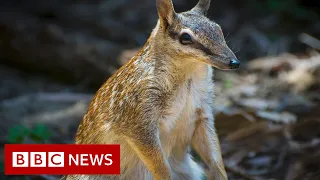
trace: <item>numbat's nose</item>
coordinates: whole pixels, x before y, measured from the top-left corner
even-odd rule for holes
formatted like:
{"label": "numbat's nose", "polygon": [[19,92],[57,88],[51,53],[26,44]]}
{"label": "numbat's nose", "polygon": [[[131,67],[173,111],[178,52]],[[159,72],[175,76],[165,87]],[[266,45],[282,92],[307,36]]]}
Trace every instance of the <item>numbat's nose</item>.
{"label": "numbat's nose", "polygon": [[235,59],[231,59],[230,64],[229,62],[229,66],[231,69],[235,69],[239,67],[240,65],[240,64],[239,60]]}

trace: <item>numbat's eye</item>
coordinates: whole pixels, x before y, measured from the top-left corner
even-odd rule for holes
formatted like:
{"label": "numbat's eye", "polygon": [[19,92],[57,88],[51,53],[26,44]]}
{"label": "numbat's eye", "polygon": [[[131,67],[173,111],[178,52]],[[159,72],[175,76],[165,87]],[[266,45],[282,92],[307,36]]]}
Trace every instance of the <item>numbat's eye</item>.
{"label": "numbat's eye", "polygon": [[190,44],[194,43],[192,41],[192,37],[188,34],[187,33],[183,33],[182,35],[181,33],[180,39],[180,43],[184,45]]}

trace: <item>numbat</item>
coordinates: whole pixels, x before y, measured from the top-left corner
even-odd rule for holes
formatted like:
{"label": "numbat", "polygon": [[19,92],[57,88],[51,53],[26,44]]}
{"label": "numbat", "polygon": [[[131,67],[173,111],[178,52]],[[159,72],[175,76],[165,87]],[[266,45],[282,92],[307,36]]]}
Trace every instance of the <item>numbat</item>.
{"label": "numbat", "polygon": [[121,174],[104,176],[94,175],[70,175],[64,178],[69,179],[80,179],[145,180],[201,180],[205,175],[204,170],[191,158],[190,149],[192,148],[197,152],[208,167],[207,179],[225,180],[227,177],[222,158],[219,141],[214,128],[213,105],[213,67],[225,70],[238,68],[240,64],[233,52],[229,48],[226,43],[220,26],[205,16],[210,4],[210,0],[200,0],[196,6],[188,12],[176,13],[170,0],[155,0],[159,17],[159,21],[144,46],[138,53],[103,84],[94,97],[83,120],[79,126],[76,136],[76,144],[120,144],[121,150]]}

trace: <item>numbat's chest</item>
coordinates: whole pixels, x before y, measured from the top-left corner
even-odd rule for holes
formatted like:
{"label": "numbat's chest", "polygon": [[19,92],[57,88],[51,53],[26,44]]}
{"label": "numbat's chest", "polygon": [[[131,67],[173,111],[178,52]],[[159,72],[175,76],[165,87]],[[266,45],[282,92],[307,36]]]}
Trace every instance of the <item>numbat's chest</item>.
{"label": "numbat's chest", "polygon": [[171,102],[166,110],[164,110],[163,118],[160,122],[160,127],[165,133],[170,134],[175,132],[173,131],[179,131],[183,130],[188,131],[188,130],[192,132],[195,124],[198,118],[197,110],[202,109],[206,107],[206,103],[211,103],[213,96],[213,84],[211,79],[212,75],[212,71],[207,71],[209,72],[201,76],[195,76],[191,78],[182,85],[173,96],[171,99]]}
{"label": "numbat's chest", "polygon": [[192,137],[195,131],[199,119],[197,111],[199,112],[199,109],[206,111],[204,108],[210,107],[204,103],[209,103],[213,99],[212,88],[212,81],[205,79],[200,80],[196,81],[193,80],[183,88],[180,89],[174,97],[170,107],[166,110],[164,115],[160,122],[160,137],[162,144],[163,149],[165,153],[168,157],[173,155],[176,158],[182,158],[187,151],[188,147],[192,141]]}

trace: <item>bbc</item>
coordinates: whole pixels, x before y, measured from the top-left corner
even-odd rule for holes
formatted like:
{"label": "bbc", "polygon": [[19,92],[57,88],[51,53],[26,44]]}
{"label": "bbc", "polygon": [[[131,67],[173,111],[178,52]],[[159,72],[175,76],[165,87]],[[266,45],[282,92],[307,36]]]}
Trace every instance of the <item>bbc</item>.
{"label": "bbc", "polygon": [[64,152],[12,152],[12,166],[15,167],[64,167]]}

